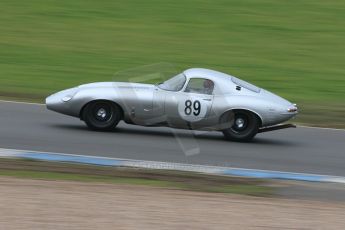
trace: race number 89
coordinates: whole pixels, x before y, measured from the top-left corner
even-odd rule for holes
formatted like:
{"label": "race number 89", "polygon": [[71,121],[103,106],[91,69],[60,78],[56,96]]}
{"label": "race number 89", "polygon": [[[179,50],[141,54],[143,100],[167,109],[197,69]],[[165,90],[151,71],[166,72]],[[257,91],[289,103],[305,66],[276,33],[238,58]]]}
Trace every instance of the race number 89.
{"label": "race number 89", "polygon": [[184,111],[186,115],[191,115],[193,113],[194,116],[198,116],[200,114],[201,110],[201,105],[200,101],[197,100],[193,102],[190,100],[186,100],[185,103],[185,107]]}

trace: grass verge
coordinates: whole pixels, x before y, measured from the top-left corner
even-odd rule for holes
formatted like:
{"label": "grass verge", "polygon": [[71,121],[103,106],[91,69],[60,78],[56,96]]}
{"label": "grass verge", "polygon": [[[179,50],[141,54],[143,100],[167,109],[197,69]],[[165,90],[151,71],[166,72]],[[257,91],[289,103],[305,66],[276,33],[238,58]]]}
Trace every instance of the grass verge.
{"label": "grass verge", "polygon": [[53,92],[85,83],[99,81],[127,81],[133,78],[113,74],[119,71],[159,62],[176,63],[176,72],[191,67],[202,67],[214,69],[235,75],[278,94],[299,105],[303,114],[295,121],[321,126],[345,127],[344,107],[345,69],[345,45],[344,41],[345,1],[333,0],[296,1],[256,0],[237,1],[233,0],[216,0],[211,2],[206,0],[173,1],[141,0],[94,1],[76,0],[55,0],[49,1],[43,0],[27,1],[14,0],[1,2],[0,27],[0,97],[42,102],[45,97]]}
{"label": "grass verge", "polygon": [[196,191],[218,193],[229,193],[256,196],[274,196],[274,189],[268,185],[266,181],[260,180],[232,177],[225,177],[175,171],[151,170],[142,169],[126,168],[103,167],[74,164],[45,162],[37,161],[14,159],[0,159],[0,176],[5,176],[23,178],[50,180],[62,180],[86,182],[139,185],[159,187],[192,191]]}

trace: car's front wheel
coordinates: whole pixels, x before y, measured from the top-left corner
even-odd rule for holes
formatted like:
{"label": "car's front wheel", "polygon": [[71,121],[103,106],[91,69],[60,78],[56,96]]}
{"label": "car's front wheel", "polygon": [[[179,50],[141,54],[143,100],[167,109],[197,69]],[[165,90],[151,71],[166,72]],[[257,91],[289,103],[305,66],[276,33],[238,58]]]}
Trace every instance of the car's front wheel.
{"label": "car's front wheel", "polygon": [[94,101],[96,102],[91,102],[87,104],[83,111],[82,116],[83,119],[88,127],[93,130],[102,131],[110,131],[114,129],[117,125],[121,119],[121,109],[117,105],[110,102],[104,101]]}
{"label": "car's front wheel", "polygon": [[233,123],[231,127],[223,130],[222,131],[224,135],[227,140],[238,141],[249,141],[253,139],[258,132],[260,124],[260,122],[257,116],[251,112],[247,111],[234,111],[232,115],[233,118],[231,122]]}

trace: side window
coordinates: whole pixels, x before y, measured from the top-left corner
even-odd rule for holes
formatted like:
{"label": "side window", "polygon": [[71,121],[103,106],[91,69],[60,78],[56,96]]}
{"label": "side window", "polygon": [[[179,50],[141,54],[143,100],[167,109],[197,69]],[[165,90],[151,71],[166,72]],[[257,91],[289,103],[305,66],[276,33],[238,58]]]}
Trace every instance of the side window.
{"label": "side window", "polygon": [[202,94],[206,94],[211,95],[213,92],[214,86],[214,82],[208,79],[200,78],[191,78],[188,83],[187,88],[186,86],[185,92],[196,93]]}

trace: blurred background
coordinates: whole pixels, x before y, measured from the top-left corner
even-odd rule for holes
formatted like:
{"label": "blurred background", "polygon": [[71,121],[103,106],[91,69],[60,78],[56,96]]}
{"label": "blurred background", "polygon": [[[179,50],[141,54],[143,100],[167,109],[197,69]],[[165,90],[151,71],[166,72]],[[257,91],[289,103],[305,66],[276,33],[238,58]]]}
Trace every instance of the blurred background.
{"label": "blurred background", "polygon": [[320,126],[345,128],[345,70],[344,66],[345,54],[345,1],[333,0],[308,0],[302,1],[288,0],[245,0],[241,1],[223,0],[210,1],[206,0],[173,1],[145,0],[103,0],[99,1],[79,0],[34,0],[30,1],[4,0],[0,4],[0,95],[1,99],[42,102],[46,96],[56,91],[84,83],[99,81],[127,81],[129,78],[114,74],[120,71],[160,62],[174,63],[178,71],[193,67],[209,68],[228,73],[272,91],[299,105],[301,113],[296,120],[297,123]]}

